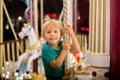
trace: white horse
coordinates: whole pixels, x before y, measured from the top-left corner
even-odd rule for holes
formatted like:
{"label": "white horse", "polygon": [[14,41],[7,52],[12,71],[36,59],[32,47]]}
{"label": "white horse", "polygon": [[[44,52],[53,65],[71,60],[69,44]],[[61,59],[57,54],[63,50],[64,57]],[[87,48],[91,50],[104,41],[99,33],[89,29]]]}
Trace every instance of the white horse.
{"label": "white horse", "polygon": [[44,40],[42,39],[40,40],[37,38],[33,28],[30,24],[31,23],[25,24],[24,25],[22,28],[21,32],[19,32],[18,36],[22,39],[26,36],[28,36],[27,46],[25,51],[19,58],[17,62],[17,68],[16,72],[19,72],[20,68],[19,70],[21,62],[25,61],[27,59],[28,60],[27,63],[27,74],[31,73],[30,72],[30,66],[33,60],[34,60],[40,56],[41,54],[41,48],[44,43]]}

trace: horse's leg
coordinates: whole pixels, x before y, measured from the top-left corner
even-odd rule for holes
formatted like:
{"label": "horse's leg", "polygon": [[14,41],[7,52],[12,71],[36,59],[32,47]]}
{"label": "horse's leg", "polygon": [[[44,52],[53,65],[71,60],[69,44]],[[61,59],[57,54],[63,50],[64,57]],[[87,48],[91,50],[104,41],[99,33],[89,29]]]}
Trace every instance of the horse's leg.
{"label": "horse's leg", "polygon": [[19,70],[21,62],[27,59],[29,55],[28,56],[27,52],[26,52],[22,54],[19,58],[17,62],[17,70]]}
{"label": "horse's leg", "polygon": [[21,55],[20,56],[18,59],[17,63],[17,67],[16,71],[14,75],[17,76],[19,75],[20,67],[21,62],[24,60],[26,60],[29,55],[28,56],[27,52],[26,52]]}
{"label": "horse's leg", "polygon": [[40,56],[41,52],[40,50],[39,53],[36,49],[35,53],[34,51],[30,57],[29,57],[27,66],[27,70],[29,73],[30,70],[30,66],[33,60],[34,60]]}

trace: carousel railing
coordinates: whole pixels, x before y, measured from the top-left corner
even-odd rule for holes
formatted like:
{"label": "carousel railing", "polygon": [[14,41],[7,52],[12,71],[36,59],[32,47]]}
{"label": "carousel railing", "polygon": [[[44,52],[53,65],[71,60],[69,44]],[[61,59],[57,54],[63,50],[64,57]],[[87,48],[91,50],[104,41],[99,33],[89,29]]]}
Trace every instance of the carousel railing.
{"label": "carousel railing", "polygon": [[[22,53],[23,55],[24,50],[25,52],[26,41],[26,37],[25,39],[15,40],[6,41],[2,43],[0,43],[0,47],[2,47],[2,54],[3,52],[2,59],[2,78],[6,78],[6,79],[10,77],[11,76],[13,76],[16,69],[16,62],[18,58]],[[21,50],[20,51],[19,44],[21,46]]]}
{"label": "carousel railing", "polygon": [[[6,79],[10,77],[14,76],[14,73],[16,69],[16,62],[20,55],[24,53],[23,52],[24,52],[26,48],[25,49],[26,43],[26,38],[24,39],[14,40],[6,41],[2,43],[0,43],[0,45],[2,48],[2,54],[3,52],[2,61],[2,78],[6,78]],[[87,39],[87,34],[77,34],[77,38],[79,42],[81,45],[82,51],[85,51],[87,48],[87,43],[88,37]],[[21,50],[20,50],[18,46],[20,45],[21,46]],[[22,68],[23,70],[24,72],[24,68]],[[22,52],[20,51],[22,50]]]}
{"label": "carousel railing", "polygon": [[76,34],[77,38],[81,48],[82,53],[86,53],[85,52],[88,48],[88,39],[89,41],[88,36],[89,38],[88,34],[84,34],[80,33],[81,34]]}

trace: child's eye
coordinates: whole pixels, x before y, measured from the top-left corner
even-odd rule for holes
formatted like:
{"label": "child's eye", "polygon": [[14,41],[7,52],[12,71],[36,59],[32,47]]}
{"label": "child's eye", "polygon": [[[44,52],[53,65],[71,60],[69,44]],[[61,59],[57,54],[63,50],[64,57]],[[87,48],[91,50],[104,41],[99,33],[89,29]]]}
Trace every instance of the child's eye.
{"label": "child's eye", "polygon": [[54,31],[56,33],[59,31]]}
{"label": "child's eye", "polygon": [[47,31],[47,33],[50,33],[50,31]]}

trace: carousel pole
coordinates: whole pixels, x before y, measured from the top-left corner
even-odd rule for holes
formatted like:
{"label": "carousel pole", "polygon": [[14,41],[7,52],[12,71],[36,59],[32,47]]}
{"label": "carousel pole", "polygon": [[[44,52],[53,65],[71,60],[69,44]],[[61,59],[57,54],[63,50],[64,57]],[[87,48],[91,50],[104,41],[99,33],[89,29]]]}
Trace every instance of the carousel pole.
{"label": "carousel pole", "polygon": [[[0,43],[3,43],[3,8],[2,3],[3,5],[3,0],[0,0]],[[2,64],[3,60],[3,58],[2,55],[3,57],[2,50],[2,46],[0,44],[0,76],[2,76],[2,66],[3,62]]]}
{"label": "carousel pole", "polygon": [[[41,19],[40,22],[41,24],[40,24],[41,30],[42,30],[43,20],[44,19],[44,12],[43,12],[44,1],[43,0],[40,0],[40,18]],[[43,66],[40,66],[40,73],[44,74],[43,70],[44,70]],[[40,58],[40,64],[42,64],[42,59]],[[41,33],[40,33],[40,37],[41,37]],[[41,31],[40,31],[41,32]]]}
{"label": "carousel pole", "polygon": [[40,0],[40,4],[41,2],[40,7],[40,11],[41,15],[40,13],[41,17],[40,15],[41,20],[40,24],[41,22],[41,24],[40,28],[41,26],[41,30],[42,28],[43,22],[44,14],[43,10],[44,2],[43,0]]}
{"label": "carousel pole", "polygon": [[[63,15],[63,27],[64,25],[64,24],[68,24],[72,26],[73,26],[73,12],[72,11],[73,7],[73,3],[72,5],[73,1],[74,0],[63,0],[63,13],[62,11]],[[65,67],[64,71],[65,69],[65,73],[66,75],[69,70],[71,66],[70,65],[70,52],[69,50],[67,56],[66,54],[65,63]],[[66,33],[66,34],[63,35],[63,41],[66,42],[70,41],[71,43],[70,35]],[[69,77],[69,80],[73,80],[73,70],[71,70],[72,72]]]}
{"label": "carousel pole", "polygon": [[[38,27],[38,0],[26,0],[26,4],[28,5],[28,8],[30,8],[30,15],[28,10],[26,13],[26,17],[29,21],[30,19],[31,24],[35,31],[37,37],[39,38]],[[33,65],[33,71],[31,72],[37,72],[38,74],[38,70],[37,61],[39,60],[34,60],[33,63],[34,67]],[[27,9],[26,8],[26,10],[27,10]]]}
{"label": "carousel pole", "polygon": [[33,9],[34,13],[33,11],[34,15],[33,13],[34,19],[34,26],[35,32],[38,38],[39,35],[38,34],[38,7],[37,9],[38,3],[37,5],[38,1],[39,0],[33,0]]}
{"label": "carousel pole", "polygon": [[[12,23],[11,19],[9,15],[6,7],[4,2],[3,0],[2,4],[6,15],[9,23],[12,31],[16,41],[17,39],[18,41],[18,38],[15,31],[13,26]],[[18,44],[19,50],[20,48],[21,53],[23,53],[23,51],[20,46],[20,44]]]}
{"label": "carousel pole", "polygon": [[[72,10],[71,9],[72,9],[71,7],[73,7],[71,6],[71,2],[73,2],[71,0],[69,1],[69,0],[63,0],[63,26],[64,24],[69,24],[72,25],[72,12],[71,12]],[[69,65],[70,64],[69,58],[70,58],[70,54],[67,55],[65,60],[65,71],[71,67]],[[70,41],[70,36],[68,34],[64,34],[64,42]],[[68,53],[69,53],[69,52]]]}

